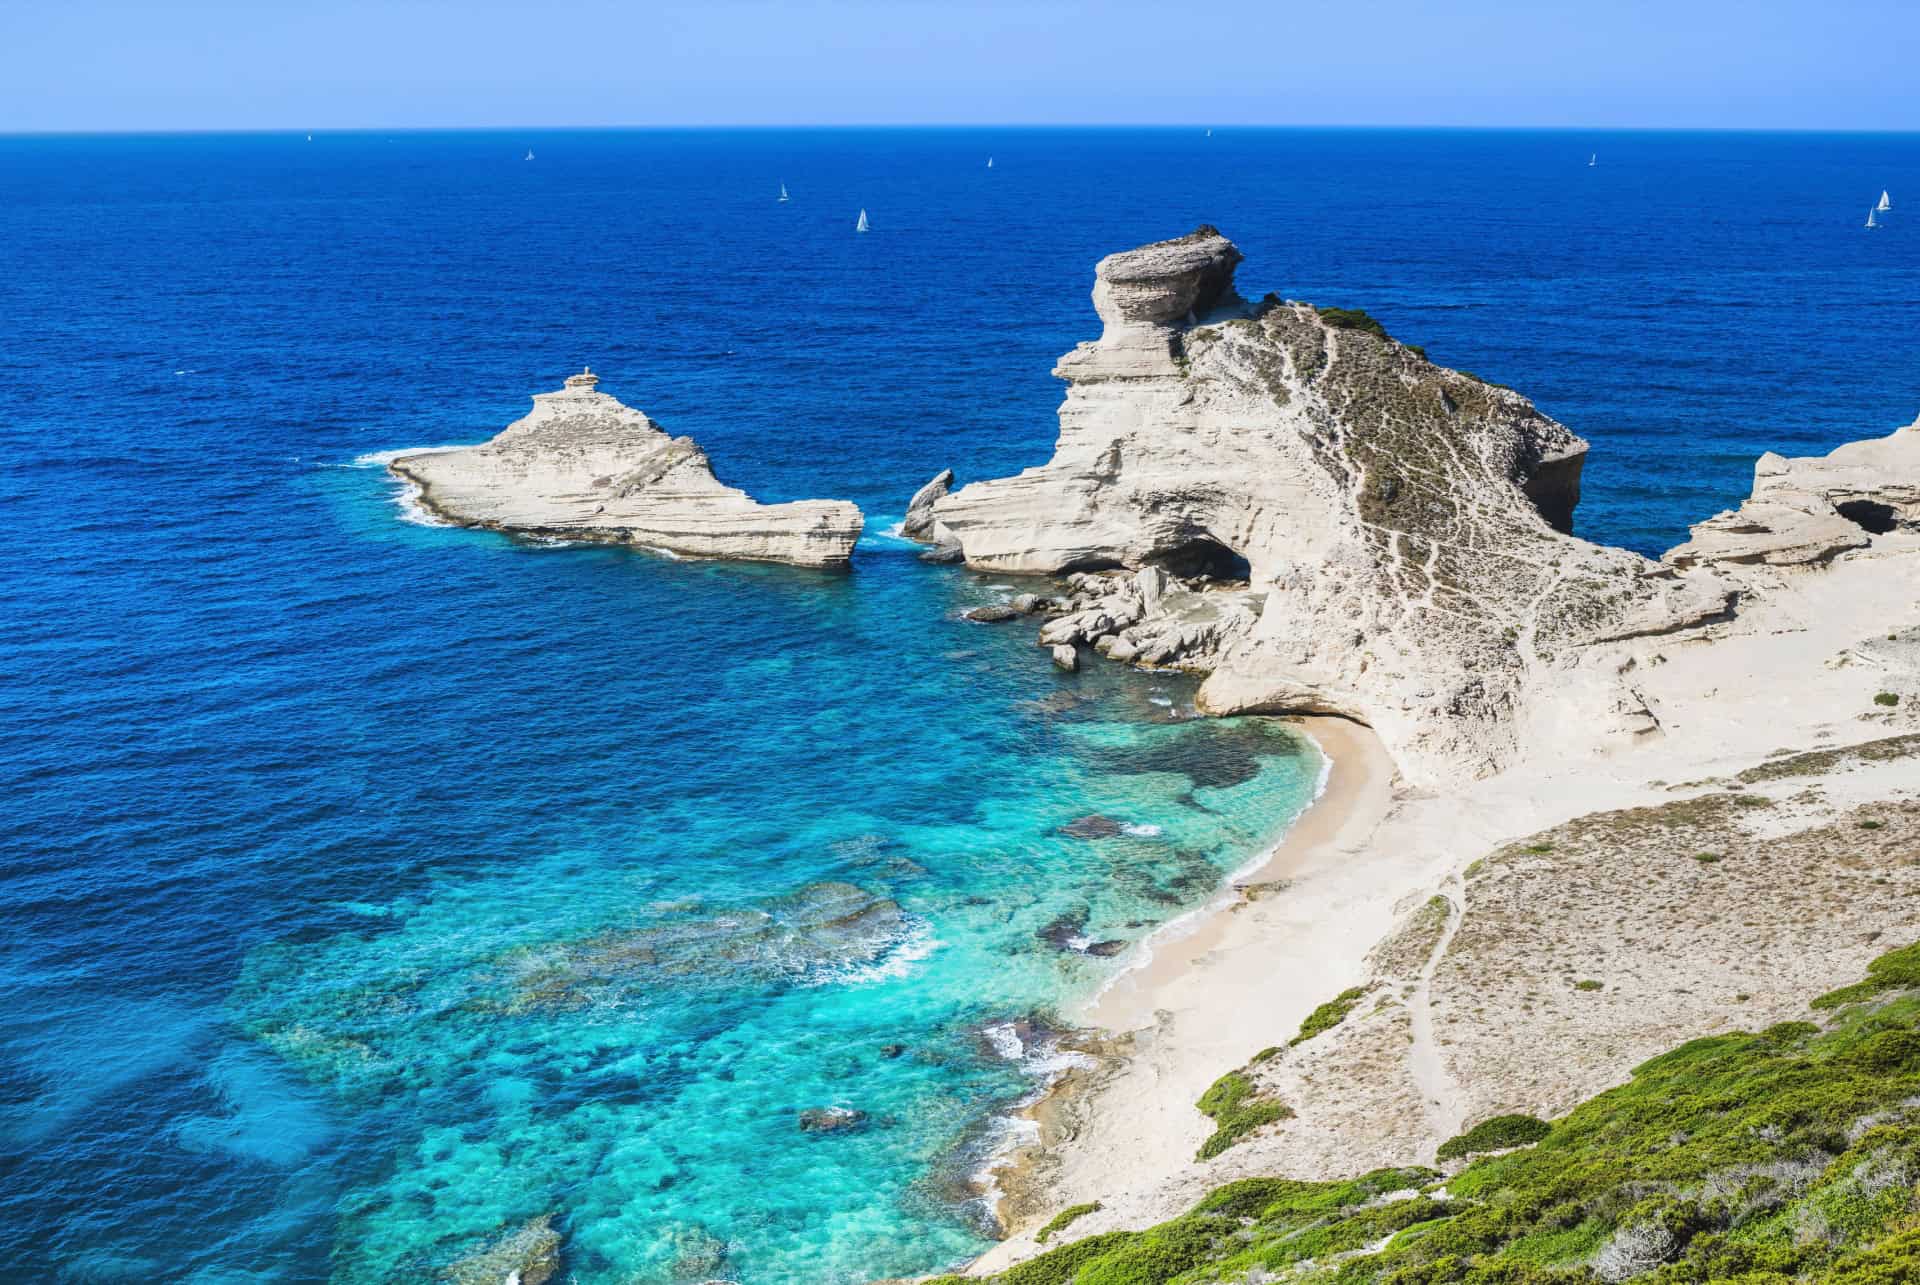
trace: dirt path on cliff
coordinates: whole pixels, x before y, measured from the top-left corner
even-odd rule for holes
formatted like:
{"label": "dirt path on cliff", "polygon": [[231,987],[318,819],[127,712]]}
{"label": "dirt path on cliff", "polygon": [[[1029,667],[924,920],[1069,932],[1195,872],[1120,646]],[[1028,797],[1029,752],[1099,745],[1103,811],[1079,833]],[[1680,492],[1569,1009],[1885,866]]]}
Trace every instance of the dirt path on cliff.
{"label": "dirt path on cliff", "polygon": [[1443,1141],[1461,1133],[1462,1111],[1458,1087],[1445,1062],[1435,1034],[1432,1007],[1432,982],[1463,920],[1466,909],[1465,885],[1457,875],[1449,879],[1444,891],[1449,910],[1447,922],[1417,980],[1409,1002],[1412,1042],[1408,1055],[1409,1072],[1420,1092],[1430,1132],[1435,1139]]}

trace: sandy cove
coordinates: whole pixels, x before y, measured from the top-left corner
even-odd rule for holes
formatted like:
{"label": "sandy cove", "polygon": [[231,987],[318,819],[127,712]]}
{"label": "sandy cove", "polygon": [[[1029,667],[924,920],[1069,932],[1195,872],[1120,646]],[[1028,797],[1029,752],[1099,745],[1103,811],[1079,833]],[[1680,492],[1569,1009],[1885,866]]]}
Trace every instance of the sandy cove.
{"label": "sandy cove", "polygon": [[[1829,851],[1819,845],[1862,808],[1920,808],[1920,737],[1886,739],[1920,727],[1920,535],[1892,534],[1821,569],[1753,571],[1749,601],[1733,620],[1627,645],[1621,661],[1659,726],[1630,746],[1603,748],[1576,717],[1577,701],[1541,703],[1521,732],[1526,752],[1503,774],[1435,793],[1404,787],[1384,746],[1366,727],[1328,718],[1302,724],[1333,761],[1326,789],[1232,900],[1118,979],[1076,1017],[1126,1040],[1101,1071],[1073,1078],[1034,1112],[1042,1137],[1001,1176],[1010,1238],[968,1268],[985,1275],[1038,1252],[1031,1234],[1060,1208],[1098,1200],[1102,1208],[1074,1222],[1072,1237],[1171,1218],[1220,1183],[1259,1172],[1320,1179],[1391,1163],[1431,1163],[1436,1144],[1499,1108],[1553,1115],[1677,1040],[1735,1026],[1751,1029],[1798,1014],[1807,997],[1857,976],[1888,932],[1919,935],[1920,876],[1894,853],[1882,863],[1851,838],[1831,877],[1872,879],[1873,898],[1822,889],[1829,872],[1811,857],[1786,881],[1764,874],[1740,893],[1743,921],[1715,915],[1712,897],[1670,889],[1671,864],[1609,837],[1615,817],[1653,817],[1672,842],[1767,854]],[[1257,1080],[1298,1113],[1206,1162],[1193,1157],[1214,1126],[1193,1104],[1216,1078],[1290,1038],[1313,1008],[1351,986],[1372,986],[1363,1016],[1258,1065]],[[1560,948],[1586,953],[1561,969],[1608,969],[1604,999],[1537,971]],[[1639,945],[1635,925],[1678,907],[1701,921]],[[1782,755],[1868,743],[1895,746],[1866,755]],[[1718,865],[1687,861],[1674,878],[1729,878]],[[1522,950],[1519,968],[1498,964],[1502,949]],[[1754,805],[1729,822],[1724,799]],[[1891,709],[1874,698],[1889,689],[1902,699]]]}

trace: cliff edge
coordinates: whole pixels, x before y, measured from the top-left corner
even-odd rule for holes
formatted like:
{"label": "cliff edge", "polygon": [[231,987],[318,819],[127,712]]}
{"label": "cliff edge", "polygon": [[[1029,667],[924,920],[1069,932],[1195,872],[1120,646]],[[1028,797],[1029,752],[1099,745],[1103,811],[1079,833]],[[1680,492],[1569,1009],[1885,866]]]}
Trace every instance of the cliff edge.
{"label": "cliff edge", "polygon": [[483,445],[400,456],[389,465],[393,473],[420,486],[423,502],[434,511],[462,524],[519,533],[620,541],[695,557],[776,562],[808,567],[844,567],[864,524],[858,508],[846,501],[810,500],[767,505],[717,480],[707,455],[690,437],[672,437],[645,414],[597,390],[598,378],[587,371],[568,378],[561,390],[533,396],[533,410]]}
{"label": "cliff edge", "polygon": [[1517,393],[1431,362],[1364,314],[1277,299],[1249,305],[1233,288],[1241,252],[1213,227],[1109,257],[1098,264],[1092,299],[1104,333],[1063,357],[1054,372],[1069,383],[1053,460],[1014,477],[973,483],[934,502],[933,541],[958,546],[969,565],[1005,573],[1127,572],[1089,585],[1042,637],[1209,674],[1199,698],[1206,712],[1331,712],[1374,726],[1413,779],[1473,778],[1497,771],[1511,759],[1528,692],[1544,683],[1581,706],[1577,721],[1599,733],[1631,738],[1654,730],[1628,689],[1589,654],[1599,644],[1690,627],[1724,614],[1733,598],[1726,582],[1570,536],[1586,443]]}

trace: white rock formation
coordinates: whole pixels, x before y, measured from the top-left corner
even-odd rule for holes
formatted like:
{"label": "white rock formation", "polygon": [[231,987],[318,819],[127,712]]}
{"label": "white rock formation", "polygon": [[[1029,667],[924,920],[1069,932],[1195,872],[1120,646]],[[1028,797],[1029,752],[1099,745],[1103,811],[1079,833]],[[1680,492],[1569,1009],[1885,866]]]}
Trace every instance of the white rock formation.
{"label": "white rock formation", "polygon": [[926,540],[931,536],[934,522],[933,508],[935,503],[948,493],[954,480],[952,468],[943,470],[917,491],[911,499],[901,529],[901,534],[909,539]]}
{"label": "white rock formation", "polygon": [[1824,457],[1786,458],[1768,451],[1757,461],[1752,495],[1736,511],[1724,512],[1692,527],[1692,539],[1664,554],[1664,560],[1681,567],[1718,563],[1790,566],[1821,563],[1845,551],[1868,546],[1873,536],[1899,529],[1920,529],[1920,420],[1885,437],[1845,443]]}
{"label": "white rock formation", "polygon": [[696,557],[779,562],[809,567],[845,567],[862,528],[861,512],[850,502],[817,500],[765,505],[717,480],[705,452],[688,437],[671,437],[644,413],[598,391],[591,371],[569,377],[562,390],[533,396],[534,410],[483,445],[402,456],[391,462],[392,472],[420,486],[423,504],[461,524],[513,532],[621,541]]}
{"label": "white rock formation", "polygon": [[1369,318],[1275,299],[1248,306],[1232,288],[1239,250],[1211,227],[1184,237],[1108,257],[1097,268],[1093,299],[1105,333],[1062,358],[1055,372],[1069,382],[1054,459],[1015,477],[972,484],[936,502],[934,540],[958,542],[969,565],[1002,573],[1163,569],[1180,582],[1084,584],[1073,614],[1048,624],[1044,644],[1087,641],[1120,658],[1211,671],[1198,700],[1207,712],[1315,712],[1345,715],[1376,727],[1413,780],[1485,775],[1513,755],[1517,717],[1531,690],[1556,686],[1589,723],[1631,738],[1650,724],[1616,673],[1582,653],[1593,644],[1698,624],[1727,610],[1731,591],[1712,574],[1692,574],[1568,536],[1586,444],[1518,394],[1436,365],[1388,337]]}

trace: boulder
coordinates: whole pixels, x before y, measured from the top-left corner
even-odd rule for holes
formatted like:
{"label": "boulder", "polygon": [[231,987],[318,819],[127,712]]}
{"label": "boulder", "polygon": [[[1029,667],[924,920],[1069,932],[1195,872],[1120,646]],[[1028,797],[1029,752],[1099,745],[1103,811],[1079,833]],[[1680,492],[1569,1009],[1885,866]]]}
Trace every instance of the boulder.
{"label": "boulder", "polygon": [[919,540],[930,540],[933,535],[935,502],[949,493],[954,477],[953,471],[949,468],[943,470],[918,490],[911,499],[900,531],[904,537]]}
{"label": "boulder", "polygon": [[1060,644],[1050,647],[1051,662],[1059,669],[1067,672],[1076,672],[1079,667],[1078,653],[1075,647],[1067,644]]}

